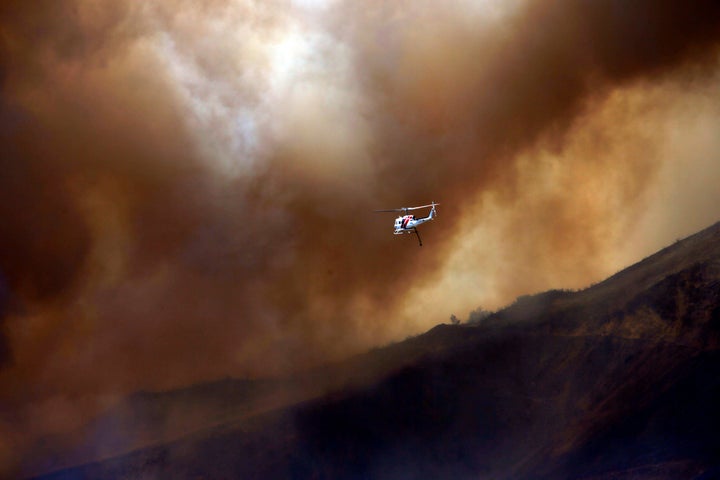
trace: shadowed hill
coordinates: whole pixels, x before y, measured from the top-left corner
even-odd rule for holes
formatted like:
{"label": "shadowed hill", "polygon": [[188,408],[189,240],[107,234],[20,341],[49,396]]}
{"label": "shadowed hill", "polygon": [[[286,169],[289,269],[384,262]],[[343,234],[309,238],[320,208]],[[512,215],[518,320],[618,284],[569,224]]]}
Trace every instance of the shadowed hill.
{"label": "shadowed hill", "polygon": [[476,325],[441,325],[418,337],[306,375],[334,393],[312,398],[319,391],[307,392],[302,403],[242,417],[106,461],[79,466],[42,477],[47,479],[174,478],[352,478],[635,479],[718,478],[720,468],[720,355],[720,223],[672,246],[580,293],[555,291],[524,297]]}

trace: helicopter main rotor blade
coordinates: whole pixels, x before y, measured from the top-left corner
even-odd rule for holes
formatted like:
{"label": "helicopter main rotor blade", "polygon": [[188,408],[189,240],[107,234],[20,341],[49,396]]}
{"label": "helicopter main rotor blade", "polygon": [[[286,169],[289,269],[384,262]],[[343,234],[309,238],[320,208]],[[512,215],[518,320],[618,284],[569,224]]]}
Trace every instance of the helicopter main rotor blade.
{"label": "helicopter main rotor blade", "polygon": [[406,210],[413,210],[418,209],[427,208],[439,205],[439,203],[433,203],[435,204],[430,204],[421,206],[411,207],[406,208]]}
{"label": "helicopter main rotor blade", "polygon": [[374,212],[406,212],[410,210],[414,210],[418,209],[427,208],[435,206],[440,205],[439,203],[434,203],[426,205],[411,207],[407,207],[392,209],[374,210]]}

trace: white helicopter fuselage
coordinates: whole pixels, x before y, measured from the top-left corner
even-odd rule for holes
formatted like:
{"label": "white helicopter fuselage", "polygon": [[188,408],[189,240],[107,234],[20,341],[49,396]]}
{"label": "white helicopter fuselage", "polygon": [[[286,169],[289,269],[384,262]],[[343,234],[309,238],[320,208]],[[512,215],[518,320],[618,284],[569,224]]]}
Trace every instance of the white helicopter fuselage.
{"label": "white helicopter fuselage", "polygon": [[[434,219],[436,215],[436,207],[438,204],[433,201],[431,204],[419,206],[398,208],[393,209],[375,210],[375,212],[401,212],[405,214],[400,216],[395,219],[394,226],[394,234],[397,235],[408,233],[414,233],[418,239],[419,246],[422,246],[422,242],[417,227],[422,224]],[[413,215],[408,213],[408,211],[422,209],[431,208],[428,216],[426,217],[417,218]]]}
{"label": "white helicopter fuselage", "polygon": [[434,206],[427,217],[416,218],[412,214],[400,216],[395,219],[394,228],[394,235],[409,233],[415,233],[414,229],[420,225],[434,219],[435,214]]}

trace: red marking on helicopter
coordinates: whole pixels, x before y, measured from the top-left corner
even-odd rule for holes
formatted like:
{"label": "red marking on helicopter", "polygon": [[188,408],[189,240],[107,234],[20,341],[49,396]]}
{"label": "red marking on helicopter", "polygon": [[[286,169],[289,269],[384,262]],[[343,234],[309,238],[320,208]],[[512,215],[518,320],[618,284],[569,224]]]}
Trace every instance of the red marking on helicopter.
{"label": "red marking on helicopter", "polygon": [[[395,219],[394,234],[415,233],[418,238],[419,246],[422,246],[422,242],[417,227],[422,224],[435,218],[436,214],[436,206],[440,204],[434,202],[430,203],[432,204],[414,207],[406,207],[395,209],[376,210],[376,212],[402,212],[406,214]],[[431,208],[431,209],[427,217],[416,218],[411,214],[406,213],[410,210],[422,209],[423,208]]]}

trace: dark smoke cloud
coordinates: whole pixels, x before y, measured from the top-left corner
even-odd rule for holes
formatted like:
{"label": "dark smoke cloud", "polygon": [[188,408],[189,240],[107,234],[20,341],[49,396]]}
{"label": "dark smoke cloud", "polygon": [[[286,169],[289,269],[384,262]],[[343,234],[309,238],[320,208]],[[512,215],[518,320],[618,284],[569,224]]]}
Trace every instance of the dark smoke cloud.
{"label": "dark smoke cloud", "polygon": [[[576,208],[581,187],[574,192],[561,191],[528,210],[513,209],[526,187],[520,180],[533,177],[520,171],[539,171],[541,166],[517,162],[517,153],[536,145],[543,151],[562,153],[579,119],[590,115],[614,90],[664,78],[691,79],[713,70],[717,66],[718,5],[707,1],[690,6],[677,2],[639,2],[629,8],[621,2],[530,1],[499,25],[485,30],[454,17],[454,12],[439,11],[429,2],[420,2],[412,14],[404,15],[402,8],[376,1],[376,8],[355,7],[350,16],[366,21],[350,31],[350,43],[361,46],[359,55],[368,95],[383,107],[377,119],[382,174],[389,192],[397,192],[396,204],[403,198],[422,198],[423,192],[439,192],[444,202],[443,223],[460,222],[479,191],[512,209],[505,214],[517,216],[505,233],[508,255],[530,259],[546,257],[549,263],[571,257],[578,270],[595,270],[594,258],[607,247],[607,212]],[[619,170],[623,183],[605,186],[622,201],[614,215],[621,218],[652,184],[660,164],[653,157],[650,140],[641,137],[627,153],[640,154],[632,159],[624,155],[602,160],[609,170]],[[582,186],[586,174],[604,174],[592,165],[584,172],[577,167],[574,183]],[[615,124],[594,126],[607,139],[614,136]],[[585,147],[573,162],[592,162],[592,150]],[[542,267],[537,261],[515,262],[519,265]],[[525,280],[538,274],[527,272],[513,275]],[[338,31],[343,29],[346,10],[338,18]],[[596,151],[604,148],[599,140]]]}
{"label": "dark smoke cloud", "polygon": [[[711,1],[530,1],[507,8],[494,18],[468,12],[463,2],[337,2],[314,14],[310,7],[249,1],[99,2],[69,1],[5,2],[0,9],[0,135],[3,147],[0,181],[0,340],[2,399],[9,413],[0,419],[10,450],[28,440],[18,432],[49,433],[71,427],[93,401],[58,401],[124,393],[141,388],[165,388],[226,375],[262,375],[289,371],[387,341],[444,318],[408,319],[410,301],[435,282],[452,282],[451,260],[458,245],[473,248],[467,225],[501,218],[503,244],[494,250],[497,298],[504,301],[549,279],[595,280],[615,233],[632,223],[661,166],[647,148],[654,140],[635,124],[636,112],[625,104],[623,88],[639,92],[657,82],[690,82],[710,78],[717,69],[720,6]],[[426,248],[389,236],[390,217],[373,216],[372,209],[425,203],[441,201],[440,220],[423,231]],[[453,293],[437,301],[450,313]]]}

